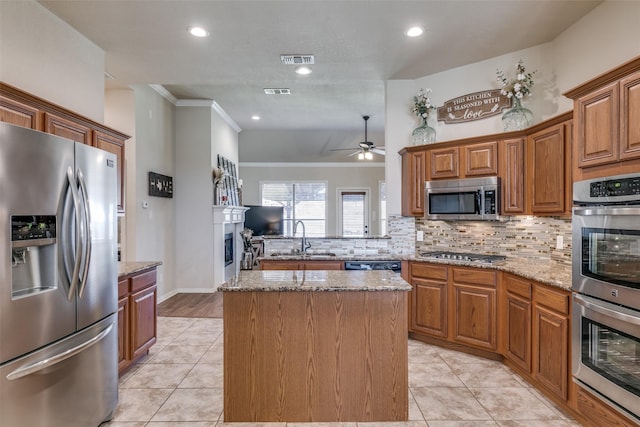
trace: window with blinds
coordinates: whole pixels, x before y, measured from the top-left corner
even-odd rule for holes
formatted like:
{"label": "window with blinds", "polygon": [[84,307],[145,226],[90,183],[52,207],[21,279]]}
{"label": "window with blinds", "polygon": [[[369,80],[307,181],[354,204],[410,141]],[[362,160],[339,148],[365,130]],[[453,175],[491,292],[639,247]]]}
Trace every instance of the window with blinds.
{"label": "window with blinds", "polygon": [[312,237],[324,237],[326,233],[326,190],[327,184],[323,182],[261,182],[262,206],[284,206],[284,236],[292,236],[294,223],[299,220],[303,221],[305,225],[306,235]]}
{"label": "window with blinds", "polygon": [[340,193],[342,210],[342,237],[365,237],[368,233],[366,221],[366,192],[354,191],[342,191]]}

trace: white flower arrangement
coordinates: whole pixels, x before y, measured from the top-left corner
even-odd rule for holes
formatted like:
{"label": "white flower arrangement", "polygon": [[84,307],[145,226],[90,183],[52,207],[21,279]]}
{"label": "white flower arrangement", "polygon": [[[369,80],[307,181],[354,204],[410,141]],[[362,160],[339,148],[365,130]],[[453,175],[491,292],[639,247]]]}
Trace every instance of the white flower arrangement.
{"label": "white flower arrangement", "polygon": [[519,60],[516,66],[517,73],[515,79],[508,80],[502,70],[497,69],[496,73],[497,75],[497,79],[503,86],[501,93],[509,98],[515,98],[520,100],[527,95],[532,96],[531,89],[534,84],[533,76],[537,71],[527,73],[523,64],[522,60]]}
{"label": "white flower arrangement", "polygon": [[426,123],[432,111],[433,111],[437,108],[432,105],[429,96],[428,96],[431,91],[430,87],[426,89],[421,88],[416,96],[413,97],[413,106],[410,110],[424,123]]}

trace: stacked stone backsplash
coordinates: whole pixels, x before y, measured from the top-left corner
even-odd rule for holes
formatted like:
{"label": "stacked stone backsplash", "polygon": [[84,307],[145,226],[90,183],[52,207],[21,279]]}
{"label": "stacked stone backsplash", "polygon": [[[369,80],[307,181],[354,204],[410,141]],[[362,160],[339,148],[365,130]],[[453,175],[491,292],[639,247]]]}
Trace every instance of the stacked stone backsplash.
{"label": "stacked stone backsplash", "polygon": [[[424,231],[424,241],[420,242],[416,241],[416,253],[431,251],[478,252],[490,254],[496,254],[529,259],[544,259],[571,264],[571,220],[553,217],[511,216],[505,222],[483,221],[461,221],[451,222],[427,220],[423,218],[416,218],[416,231]],[[557,236],[562,236],[564,246],[562,250],[556,250]]]}
{"label": "stacked stone backsplash", "polygon": [[[380,255],[411,256],[415,255],[415,219],[410,217],[392,216],[388,218],[388,236],[367,238],[308,238],[311,246],[308,250],[309,253],[335,253],[339,255],[359,255],[376,256]],[[275,252],[282,253],[287,253],[301,248],[301,238],[288,238],[277,237],[264,239],[264,252],[267,257]]]}

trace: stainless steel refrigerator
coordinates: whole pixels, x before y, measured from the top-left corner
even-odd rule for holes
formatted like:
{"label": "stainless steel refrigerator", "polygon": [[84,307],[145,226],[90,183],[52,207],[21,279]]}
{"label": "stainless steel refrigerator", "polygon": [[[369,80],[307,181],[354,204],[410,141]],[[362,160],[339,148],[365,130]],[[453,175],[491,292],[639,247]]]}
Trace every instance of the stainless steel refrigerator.
{"label": "stainless steel refrigerator", "polygon": [[0,269],[0,426],[95,427],[113,415],[118,396],[117,350],[117,266],[116,157],[108,152],[62,138],[0,122],[0,259],[4,260]]}

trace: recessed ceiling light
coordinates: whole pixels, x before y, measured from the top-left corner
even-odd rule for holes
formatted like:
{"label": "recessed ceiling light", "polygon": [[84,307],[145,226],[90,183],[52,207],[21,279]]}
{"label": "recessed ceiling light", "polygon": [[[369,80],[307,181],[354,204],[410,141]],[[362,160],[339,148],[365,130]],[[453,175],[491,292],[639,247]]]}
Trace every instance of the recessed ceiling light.
{"label": "recessed ceiling light", "polygon": [[420,26],[416,26],[408,29],[405,33],[408,37],[417,37],[423,34],[424,31],[423,28],[419,27]]}
{"label": "recessed ceiling light", "polygon": [[300,66],[295,68],[295,72],[298,74],[303,75],[307,75],[312,73],[312,69],[310,67],[304,66]]}
{"label": "recessed ceiling light", "polygon": [[190,27],[189,26],[188,31],[192,36],[197,37],[206,37],[210,34],[209,33],[208,31],[201,27]]}
{"label": "recessed ceiling light", "polygon": [[257,121],[261,119],[262,118],[258,115],[255,115],[251,116],[251,118],[252,120]]}

